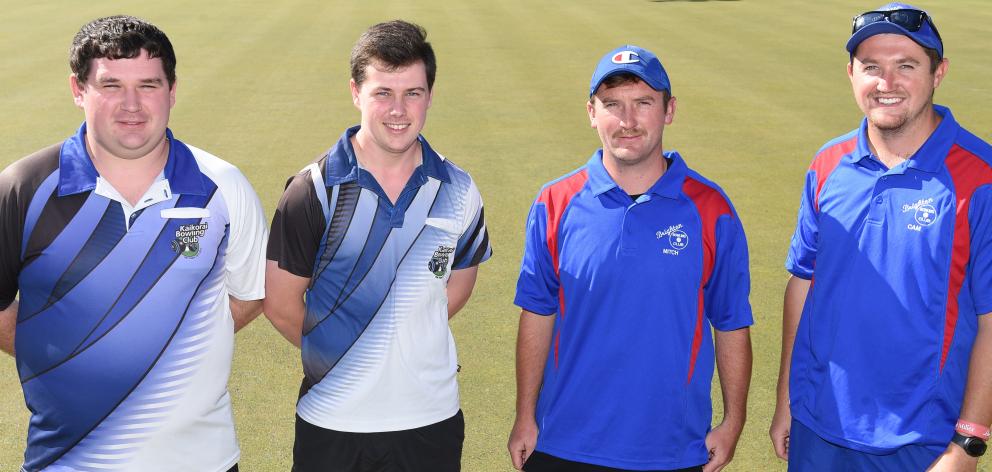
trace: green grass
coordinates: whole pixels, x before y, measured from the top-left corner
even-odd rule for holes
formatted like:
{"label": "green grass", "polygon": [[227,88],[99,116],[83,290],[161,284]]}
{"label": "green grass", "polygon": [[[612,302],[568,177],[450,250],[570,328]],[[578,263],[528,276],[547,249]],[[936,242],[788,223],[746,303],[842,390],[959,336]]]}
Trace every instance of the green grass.
{"label": "green grass", "polygon": [[[179,138],[236,163],[251,179],[270,214],[286,178],[332,144],[345,127],[359,120],[348,93],[348,56],[352,43],[369,24],[400,17],[425,25],[440,60],[434,102],[424,134],[439,151],[472,173],[482,191],[495,255],[482,269],[473,300],[451,323],[460,349],[462,401],[467,423],[463,469],[470,472],[510,470],[504,444],[513,418],[513,353],[518,309],[512,305],[525,213],[540,184],[582,164],[599,143],[583,110],[589,78],[598,56],[620,44],[633,43],[656,51],[666,66],[679,101],[675,122],[665,133],[666,148],[679,150],[693,167],[722,185],[734,201],[748,232],[751,254],[755,359],[748,422],[730,471],[784,470],[773,456],[766,434],[773,406],[778,362],[781,296],[787,273],[782,269],[808,160],[823,142],[856,126],[860,116],[845,76],[846,42],[852,14],[878,5],[860,1],[795,2],[782,0],[700,1],[427,1],[246,1],[141,3],[125,10],[118,2],[1,2],[5,25],[0,32],[0,166],[72,134],[82,119],[68,92],[66,50],[77,28],[94,17],[124,12],[144,17],[166,30],[179,55],[179,90],[171,126]],[[288,471],[291,456],[293,408],[301,372],[297,353],[262,319],[239,334],[231,386],[243,455],[243,471]],[[992,42],[992,11],[984,0],[918,1],[936,17],[952,64],[936,101],[951,106],[958,121],[986,140],[992,140],[992,91],[987,48]],[[0,361],[0,470],[16,470],[21,461],[27,416],[12,359]]]}

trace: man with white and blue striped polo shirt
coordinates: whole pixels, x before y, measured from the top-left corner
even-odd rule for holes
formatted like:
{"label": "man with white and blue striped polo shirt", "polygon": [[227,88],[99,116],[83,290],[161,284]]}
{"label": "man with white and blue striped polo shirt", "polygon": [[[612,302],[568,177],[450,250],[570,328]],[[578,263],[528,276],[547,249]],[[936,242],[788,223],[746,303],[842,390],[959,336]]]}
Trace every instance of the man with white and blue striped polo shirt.
{"label": "man with white and blue striped polo shirt", "polygon": [[421,134],[431,102],[436,66],[433,51],[421,27],[398,20],[374,25],[362,35],[352,51],[351,98],[361,113],[361,124],[345,131],[333,147],[300,173],[291,178],[275,212],[268,251],[266,316],[289,341],[302,348],[304,378],[297,407],[294,472],[399,470],[448,472],[459,470],[465,424],[459,406],[456,348],[447,322],[467,301],[474,286],[479,265],[492,255],[480,195],[470,175],[433,150]]}
{"label": "man with white and blue striped polo shirt", "polygon": [[786,267],[792,275],[786,289],[783,322],[783,345],[776,413],[770,431],[775,451],[795,471],[846,470],[920,471],[932,466],[935,470],[974,471],[984,450],[992,417],[992,209],[992,147],[960,126],[948,108],[933,104],[933,94],[948,72],[943,43],[930,14],[908,4],[891,3],[856,16],[846,48],[850,55],[848,73],[856,101],[865,116],[858,128],[825,144],[809,167]]}
{"label": "man with white and blue striped polo shirt", "polygon": [[167,126],[176,97],[175,53],[166,35],[155,26],[134,17],[116,16],[92,20],[76,34],[70,52],[70,83],[75,103],[84,111],[85,121],[74,136],[11,164],[0,176],[0,348],[15,355],[26,404],[31,411],[23,471],[236,471],[239,455],[227,385],[233,353],[234,333],[259,314],[264,291],[265,217],[251,185],[233,165],[176,139]]}

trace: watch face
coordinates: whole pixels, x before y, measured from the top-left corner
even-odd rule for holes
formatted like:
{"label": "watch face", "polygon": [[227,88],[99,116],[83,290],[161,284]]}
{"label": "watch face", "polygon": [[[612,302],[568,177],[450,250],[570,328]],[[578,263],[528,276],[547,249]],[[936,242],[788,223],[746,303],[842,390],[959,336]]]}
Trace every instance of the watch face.
{"label": "watch face", "polygon": [[968,438],[965,449],[966,453],[973,457],[979,457],[983,455],[986,451],[987,447],[986,443],[976,438]]}

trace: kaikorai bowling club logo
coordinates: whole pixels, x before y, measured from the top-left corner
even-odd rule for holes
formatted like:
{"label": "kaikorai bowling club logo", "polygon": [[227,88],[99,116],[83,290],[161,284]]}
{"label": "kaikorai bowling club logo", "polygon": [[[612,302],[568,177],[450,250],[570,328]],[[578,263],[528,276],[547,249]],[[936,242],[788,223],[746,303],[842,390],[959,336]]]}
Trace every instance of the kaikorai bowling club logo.
{"label": "kaikorai bowling club logo", "polygon": [[455,248],[441,245],[434,252],[432,257],[428,263],[428,270],[438,278],[442,278],[446,273],[450,256],[454,251]]}
{"label": "kaikorai bowling club logo", "polygon": [[205,222],[196,224],[182,225],[175,231],[175,238],[171,243],[171,247],[174,252],[187,258],[194,258],[198,256],[200,251],[199,238],[205,235],[209,225]]}

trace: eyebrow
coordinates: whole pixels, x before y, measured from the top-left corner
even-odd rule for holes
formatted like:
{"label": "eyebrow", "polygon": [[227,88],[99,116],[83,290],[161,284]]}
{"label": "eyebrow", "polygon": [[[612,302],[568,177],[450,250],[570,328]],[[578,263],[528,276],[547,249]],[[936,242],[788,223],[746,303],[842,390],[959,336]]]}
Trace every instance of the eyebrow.
{"label": "eyebrow", "polygon": [[[141,79],[138,81],[142,84],[152,84],[159,85],[164,84],[164,80],[161,78],[155,77],[157,78],[151,78]],[[116,83],[121,83],[122,81],[115,77],[104,77],[97,80],[97,82],[101,84]]]}

